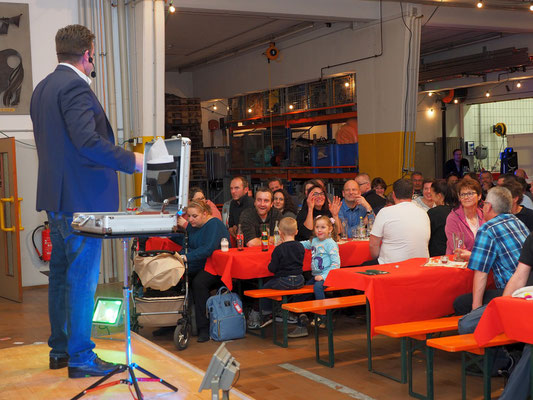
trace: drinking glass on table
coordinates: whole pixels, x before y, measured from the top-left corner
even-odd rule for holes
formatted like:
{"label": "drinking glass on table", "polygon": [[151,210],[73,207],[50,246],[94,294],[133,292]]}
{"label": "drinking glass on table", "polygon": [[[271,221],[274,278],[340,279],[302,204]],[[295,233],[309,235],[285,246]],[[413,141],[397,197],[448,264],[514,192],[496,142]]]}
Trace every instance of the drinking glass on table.
{"label": "drinking glass on table", "polygon": [[347,240],[348,236],[347,227],[347,222],[345,218],[341,218],[342,231],[340,237],[341,240]]}
{"label": "drinking glass on table", "polygon": [[460,250],[465,248],[464,243],[464,235],[461,231],[457,233],[452,233],[453,242],[453,246],[455,258],[455,261],[462,261],[461,255],[460,254]]}

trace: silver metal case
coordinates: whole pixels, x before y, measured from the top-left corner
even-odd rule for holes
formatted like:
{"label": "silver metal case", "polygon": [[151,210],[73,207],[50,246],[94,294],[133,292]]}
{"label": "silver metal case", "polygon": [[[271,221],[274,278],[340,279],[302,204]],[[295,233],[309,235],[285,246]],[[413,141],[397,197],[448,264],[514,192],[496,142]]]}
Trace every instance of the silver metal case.
{"label": "silver metal case", "polygon": [[174,162],[165,164],[150,164],[146,162],[147,155],[154,143],[153,141],[146,143],[144,152],[145,158],[142,176],[142,196],[140,209],[143,211],[157,211],[161,210],[164,200],[170,198],[177,197],[169,203],[164,209],[170,213],[175,213],[182,212],[188,203],[189,180],[190,170],[191,139],[178,136],[164,141],[166,147],[169,154],[174,157]]}
{"label": "silver metal case", "polygon": [[171,214],[161,214],[157,213],[145,214],[141,214],[134,212],[93,212],[89,213],[75,213],[73,217],[72,228],[79,231],[92,233],[113,235],[146,232],[172,232],[177,224],[177,217],[175,213]]}

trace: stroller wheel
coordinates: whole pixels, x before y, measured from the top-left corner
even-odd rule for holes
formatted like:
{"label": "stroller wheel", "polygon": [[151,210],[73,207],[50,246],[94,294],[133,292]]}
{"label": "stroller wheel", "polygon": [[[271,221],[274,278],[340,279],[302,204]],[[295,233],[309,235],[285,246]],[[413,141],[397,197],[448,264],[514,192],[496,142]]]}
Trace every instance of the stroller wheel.
{"label": "stroller wheel", "polygon": [[174,344],[178,350],[183,350],[187,348],[188,344],[191,334],[191,326],[189,323],[180,321],[177,325],[174,332]]}

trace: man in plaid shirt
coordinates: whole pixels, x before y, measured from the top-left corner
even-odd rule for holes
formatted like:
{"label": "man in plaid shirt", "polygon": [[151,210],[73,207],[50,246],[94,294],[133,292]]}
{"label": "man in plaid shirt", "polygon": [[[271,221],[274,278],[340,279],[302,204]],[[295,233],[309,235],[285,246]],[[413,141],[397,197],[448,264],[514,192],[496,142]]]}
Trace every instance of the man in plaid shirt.
{"label": "man in plaid shirt", "polygon": [[[512,197],[508,189],[501,187],[493,187],[488,193],[483,208],[486,221],[479,229],[476,235],[474,246],[470,255],[462,253],[469,258],[468,268],[474,270],[473,289],[472,293],[459,296],[453,304],[457,315],[468,314],[459,322],[459,332],[463,334],[473,332],[485,307],[481,307],[487,304],[494,298],[502,295],[505,286],[515,271],[523,244],[529,233],[528,228],[517,218],[511,213]],[[496,286],[496,290],[486,290],[487,278],[492,269]]]}

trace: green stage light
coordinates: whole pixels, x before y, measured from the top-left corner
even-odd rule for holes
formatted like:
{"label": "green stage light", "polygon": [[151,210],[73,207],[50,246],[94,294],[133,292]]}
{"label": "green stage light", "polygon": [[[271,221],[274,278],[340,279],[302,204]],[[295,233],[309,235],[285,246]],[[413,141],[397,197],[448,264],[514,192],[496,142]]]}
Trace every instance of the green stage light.
{"label": "green stage light", "polygon": [[112,298],[98,297],[96,300],[94,309],[92,322],[97,325],[116,326],[120,324],[122,315],[123,305],[123,300],[118,298]]}

